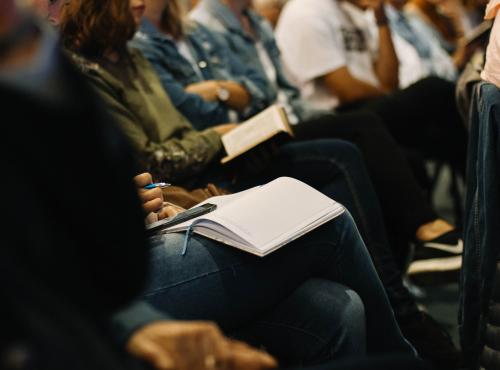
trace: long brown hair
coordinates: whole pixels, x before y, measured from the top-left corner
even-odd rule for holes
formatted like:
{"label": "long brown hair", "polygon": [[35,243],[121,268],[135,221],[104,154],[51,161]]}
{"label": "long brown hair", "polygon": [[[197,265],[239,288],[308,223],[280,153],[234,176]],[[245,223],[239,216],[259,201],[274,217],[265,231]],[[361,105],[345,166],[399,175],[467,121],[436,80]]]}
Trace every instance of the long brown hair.
{"label": "long brown hair", "polygon": [[168,0],[165,8],[161,16],[160,24],[161,24],[162,31],[166,32],[176,40],[181,39],[184,35],[184,27],[183,12],[178,0]]}
{"label": "long brown hair", "polygon": [[131,12],[129,6],[129,0],[72,0],[63,10],[60,27],[62,43],[66,48],[84,56],[90,58],[102,57],[106,51],[116,51],[121,52],[126,50],[126,44],[133,36],[136,30],[136,26]]}

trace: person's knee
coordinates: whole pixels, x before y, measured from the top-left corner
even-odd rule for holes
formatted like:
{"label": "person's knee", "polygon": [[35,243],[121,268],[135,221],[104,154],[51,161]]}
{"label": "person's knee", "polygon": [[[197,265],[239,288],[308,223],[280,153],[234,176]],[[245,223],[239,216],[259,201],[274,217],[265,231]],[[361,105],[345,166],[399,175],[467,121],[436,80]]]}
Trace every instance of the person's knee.
{"label": "person's knee", "polygon": [[438,96],[444,94],[447,96],[450,92],[454,97],[455,84],[445,79],[435,76],[430,76],[424,79],[423,79],[415,84],[421,88],[424,92],[433,96]]}
{"label": "person's knee", "polygon": [[314,314],[320,328],[319,334],[325,344],[321,352],[320,357],[330,358],[334,357],[339,358],[346,356],[351,356],[364,355],[366,351],[366,335],[365,312],[364,305],[360,297],[356,292],[341,284],[329,280],[317,279],[311,279],[301,287],[309,292],[310,314]]}
{"label": "person's knee", "polygon": [[325,154],[333,161],[344,166],[347,166],[357,168],[357,166],[362,166],[363,162],[363,158],[361,153],[357,146],[350,142],[342,140],[317,140],[317,146],[318,150]]}

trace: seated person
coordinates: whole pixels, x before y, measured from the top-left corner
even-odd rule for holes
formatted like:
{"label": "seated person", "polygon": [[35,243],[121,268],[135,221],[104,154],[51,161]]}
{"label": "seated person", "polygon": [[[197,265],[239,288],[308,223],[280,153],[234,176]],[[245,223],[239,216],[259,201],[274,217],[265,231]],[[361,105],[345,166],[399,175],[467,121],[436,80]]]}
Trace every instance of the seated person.
{"label": "seated person", "polygon": [[[156,69],[165,89],[172,98],[174,104],[186,117],[193,117],[206,123],[202,126],[195,124],[198,129],[223,123],[223,117],[216,117],[196,102],[207,100],[205,104],[225,105],[217,97],[219,77],[236,81],[245,79],[245,68],[236,57],[224,62],[231,54],[217,38],[203,26],[191,22],[184,25],[177,1],[147,0],[145,14],[139,31],[129,45],[140,49]],[[452,230],[452,226],[437,217],[421,192],[403,154],[378,118],[371,114],[358,112],[344,115],[325,115],[312,120],[301,122],[293,127],[298,139],[312,139],[326,137],[332,137],[352,141],[361,149],[382,205],[386,220],[390,220],[389,225],[391,232],[403,236],[397,239],[428,241]],[[425,229],[435,228],[436,232],[433,236],[425,236]],[[401,213],[401,206],[404,202],[413,211]],[[203,86],[204,92],[194,92],[192,86]],[[275,81],[268,81],[268,85],[277,86],[284,77]],[[302,102],[296,98],[291,106],[298,106]],[[279,57],[273,59],[275,66],[280,66]],[[205,66],[202,74],[197,66],[201,64]],[[389,161],[393,164],[389,167],[384,164]],[[273,94],[276,94],[276,88],[272,88]],[[261,73],[263,79],[267,78],[265,74]],[[180,47],[184,44],[191,47]],[[282,96],[288,95],[283,91]],[[258,33],[265,32],[258,29]],[[278,68],[278,75],[282,75]],[[457,240],[459,234],[455,233]]]}
{"label": "seated person", "polygon": [[[174,313],[183,303],[186,310],[180,316],[219,316],[225,309],[229,313],[223,317],[229,327],[242,328],[237,335],[258,339],[263,324],[258,318],[270,320],[275,309],[279,319],[286,320],[282,310],[299,326],[302,315],[312,315],[315,327],[331,338],[327,341],[313,341],[310,334],[304,336],[307,345],[297,345],[297,352],[289,349],[286,354],[306,354],[317,360],[353,351],[362,356],[365,348],[364,331],[373,332],[375,337],[366,339],[366,348],[371,353],[413,352],[401,335],[380,282],[354,223],[348,213],[301,239],[266,259],[260,259],[220,245],[205,246],[205,238],[192,238],[189,255],[175,262],[176,255],[157,263],[177,248],[176,241],[181,235],[167,236],[164,242],[150,250],[144,237],[142,217],[130,178],[136,167],[127,141],[101,110],[84,84],[55,48],[48,50],[52,60],[44,71],[48,81],[58,80],[51,93],[57,98],[49,101],[37,90],[24,92],[25,86],[12,78],[7,89],[0,85],[0,95],[7,104],[5,112],[16,111],[18,125],[7,126],[7,138],[21,137],[27,129],[31,134],[21,141],[8,140],[2,147],[2,160],[7,176],[1,186],[3,191],[14,190],[15,196],[5,198],[4,205],[11,215],[7,224],[8,233],[2,233],[2,253],[23,268],[13,274],[27,270],[56,302],[61,298],[61,309],[54,312],[76,318],[65,325],[41,312],[37,317],[40,321],[24,323],[17,335],[32,344],[41,344],[40,339],[50,335],[60,340],[75,326],[80,324],[60,347],[58,355],[50,357],[51,369],[59,369],[78,358],[74,368],[129,368],[130,359],[112,345],[106,323],[109,315],[119,310],[133,298],[144,282],[147,253],[151,253],[153,268],[147,285],[162,284],[162,289],[153,289],[145,298]],[[268,355],[222,336],[213,324],[166,321],[167,316],[138,304],[114,316],[114,330],[135,356],[145,359],[159,369],[261,369],[274,367],[276,362]],[[189,267],[208,267],[217,262],[232,265],[230,276],[214,280],[211,274],[200,275]],[[47,346],[25,348],[41,357],[30,358],[29,366],[41,363],[54,351],[54,341]],[[156,208],[157,189],[140,192],[146,213]],[[167,279],[182,279],[186,273],[192,274],[194,296],[187,291],[188,285],[177,283],[166,290]],[[27,66],[9,62],[9,72],[31,66],[41,48],[31,48]],[[30,294],[28,289],[20,294],[38,305],[44,289]],[[148,175],[136,176],[136,186],[141,188],[152,180]],[[82,337],[92,340],[79,348],[76,343]],[[32,222],[24,215],[28,208],[37,219]],[[168,265],[180,267],[179,262],[185,267],[183,271],[168,270]],[[15,314],[20,315],[33,307],[29,304]],[[41,322],[48,324],[36,333],[35,326]],[[38,31],[34,27],[29,35],[37,39]],[[80,352],[83,348],[90,351],[84,358]],[[8,300],[8,311],[17,303]],[[213,299],[217,293],[227,301]],[[73,2],[65,12],[72,14]],[[61,191],[61,187],[71,187],[72,191]],[[284,344],[287,340],[283,338],[274,345]],[[97,8],[108,5],[99,0]],[[289,325],[283,334],[290,337]],[[25,337],[34,331],[38,337]],[[255,278],[266,283],[255,285]],[[127,5],[120,11],[127,15]],[[342,275],[343,283],[334,281]],[[168,208],[158,216],[169,214]],[[293,274],[281,273],[288,268]],[[26,231],[27,222],[33,232]],[[274,328],[272,335],[281,334]],[[287,303],[294,309],[286,310]],[[250,279],[241,279],[247,273]]]}
{"label": "seated person", "polygon": [[[158,28],[159,24],[151,19],[144,19],[130,46],[139,48],[155,68],[173,104],[197,129],[202,130],[219,124],[244,120],[266,108],[273,99],[272,91],[266,87],[267,81],[255,68],[241,64],[233,55],[214,39],[213,35],[206,29],[184,24],[180,17],[181,7],[177,1],[160,2],[149,0],[146,4],[146,14],[162,15],[162,26]],[[178,85],[170,72],[164,69],[165,64],[183,78],[183,86]],[[193,58],[194,52],[203,55],[203,59]],[[188,34],[193,37],[183,37]]]}
{"label": "seated person", "polygon": [[[465,161],[465,152],[467,137],[455,104],[453,83],[432,76],[398,92],[398,60],[393,45],[390,28],[382,1],[377,0],[369,3],[375,15],[378,26],[378,41],[366,26],[363,0],[313,0],[306,3],[302,0],[293,0],[288,3],[281,16],[277,31],[277,37],[285,63],[292,76],[298,81],[309,101],[318,106],[336,108],[346,112],[355,109],[367,109],[379,115],[390,132],[403,147],[417,152],[426,158],[445,161],[464,173]],[[303,27],[294,27],[299,22]]]}
{"label": "seated person", "polygon": [[[376,199],[361,162],[359,155],[349,146],[327,140],[313,143],[299,143],[286,146],[287,154],[278,156],[276,164],[277,171],[273,171],[268,175],[260,177],[261,181],[275,177],[277,173],[296,177],[317,186],[320,190],[344,203],[356,215],[356,219],[361,222],[360,227],[370,247],[388,290],[392,301],[397,309],[398,317],[404,316],[406,326],[412,335],[418,336],[421,331],[413,331],[417,323],[426,325],[428,331],[435,332],[437,329],[427,317],[419,312],[414,301],[402,285],[401,274],[390,253]],[[147,139],[152,127],[165,131],[169,127],[157,118],[169,111],[165,108],[172,105],[161,89],[148,64],[142,62],[140,71],[149,78],[149,82],[156,94],[143,102],[143,106],[152,109],[154,101],[156,105],[152,113],[141,109],[135,112],[130,110],[128,102],[116,97],[118,93],[111,84],[118,85],[115,77],[89,62],[81,63],[82,59],[78,56],[78,60],[93,83],[97,85],[111,105],[111,109],[142,155],[150,149],[143,146],[148,145],[152,149],[160,147],[167,149],[178,150],[178,141],[165,134],[163,143],[152,143],[156,138]],[[159,166],[154,161],[156,157],[152,156],[150,161],[145,164],[156,171],[156,178],[172,178],[169,168]],[[178,166],[174,161],[178,158],[167,157],[162,160],[180,171],[186,166],[194,165],[190,162],[180,162]],[[186,132],[193,138],[204,135],[188,129],[187,123],[182,123],[179,133]],[[174,118],[167,121],[170,125],[181,116],[171,108],[169,113]],[[129,89],[127,94],[135,94],[133,107],[137,107],[138,97],[137,91]],[[71,35],[66,35],[64,31],[66,25],[62,23],[63,41],[71,40]],[[209,168],[200,165],[193,170],[208,172]],[[134,53],[133,59],[141,61],[140,54]],[[344,164],[339,172],[335,164],[340,162]],[[186,159],[194,155],[186,150]],[[149,123],[151,124],[143,129],[140,124]],[[143,115],[141,119],[134,120],[137,115]],[[108,60],[104,65],[113,66]],[[72,49],[74,44],[67,44]],[[307,155],[301,153],[306,149]],[[436,334],[435,338],[442,338]],[[198,155],[198,161],[202,158]]]}
{"label": "seated person", "polygon": [[[202,155],[203,147],[193,145],[216,132],[210,130],[200,133],[193,130],[188,123],[172,106],[150,66],[138,53],[125,49],[125,44],[130,34],[123,31],[119,32],[120,40],[115,41],[116,49],[106,48],[104,52],[90,48],[93,34],[105,35],[95,23],[93,28],[84,28],[93,32],[89,35],[78,30],[86,25],[81,20],[76,26],[73,19],[79,19],[78,14],[79,8],[73,9],[71,4],[66,9],[66,15],[61,25],[62,39],[66,46],[71,50],[86,54],[87,59],[77,55],[74,58],[100,93],[105,96],[108,106],[143,157],[150,168],[155,170],[155,178],[176,179],[177,172],[190,171],[191,178],[196,173],[210,176],[208,164],[215,159],[216,149],[208,156]],[[281,150],[288,151],[287,155],[279,154],[274,164],[279,170],[252,180],[254,184],[283,174],[305,180],[322,191],[349,205],[362,223],[361,227],[373,245],[379,245],[378,249],[387,247],[383,227],[374,195],[358,154],[350,146],[329,140],[324,140],[311,143],[296,143],[285,146]],[[405,309],[409,308],[419,324],[432,321],[423,318],[416,308],[414,302],[404,305]],[[395,261],[385,259],[387,251],[374,257],[378,264],[382,262],[387,266]],[[339,160],[352,162],[338,170],[335,165]],[[374,213],[373,216],[360,216],[367,212]],[[107,11],[96,6],[93,11]],[[396,285],[396,289],[401,289],[401,279]],[[395,292],[391,296],[397,300],[399,294]],[[117,32],[121,23],[117,21],[115,25]],[[435,327],[428,325],[427,329],[436,331]],[[214,144],[220,145],[214,136]],[[392,275],[386,275],[388,279],[393,279]],[[128,87],[125,94],[123,85]],[[125,21],[123,26],[129,26]]]}
{"label": "seated person", "polygon": [[437,76],[452,81],[456,81],[458,70],[462,69],[467,61],[465,57],[465,52],[461,51],[456,51],[453,57],[444,49],[434,35],[432,29],[423,21],[418,17],[406,13],[403,9],[408,0],[388,0],[386,4],[386,13],[390,23],[395,48],[400,64],[400,73],[399,78],[401,87],[404,88],[421,79],[430,76]]}

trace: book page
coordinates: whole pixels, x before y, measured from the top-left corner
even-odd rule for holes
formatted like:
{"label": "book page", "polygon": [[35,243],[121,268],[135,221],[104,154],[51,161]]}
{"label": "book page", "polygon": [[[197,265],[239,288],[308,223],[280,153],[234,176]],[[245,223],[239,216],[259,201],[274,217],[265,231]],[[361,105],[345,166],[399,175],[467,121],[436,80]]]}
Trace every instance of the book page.
{"label": "book page", "polygon": [[312,223],[334,209],[344,209],[341,205],[300,181],[290,178],[283,177],[269,183],[210,214],[205,218],[220,224],[250,243],[254,248],[264,249],[276,239],[288,239],[302,228]]}
{"label": "book page", "polygon": [[250,119],[239,125],[239,126],[222,137],[222,141],[228,157],[233,157],[246,151],[267,140],[280,132],[286,132],[291,133],[287,120],[282,108],[277,105],[273,105]]}

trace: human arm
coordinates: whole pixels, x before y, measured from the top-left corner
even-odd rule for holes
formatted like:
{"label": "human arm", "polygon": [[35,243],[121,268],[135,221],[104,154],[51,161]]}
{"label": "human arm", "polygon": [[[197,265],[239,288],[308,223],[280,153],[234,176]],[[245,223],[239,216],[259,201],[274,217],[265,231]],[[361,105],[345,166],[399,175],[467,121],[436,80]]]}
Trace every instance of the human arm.
{"label": "human arm", "polygon": [[248,117],[263,110],[274,102],[276,98],[274,91],[269,88],[267,78],[257,67],[244,62],[238,54],[231,51],[228,38],[197,23],[197,30],[203,34],[213,46],[213,51],[216,57],[212,61],[214,77],[219,80],[231,80],[243,85],[250,96],[250,102],[242,113],[244,117]]}
{"label": "human arm", "polygon": [[159,142],[152,140],[147,134],[140,123],[138,118],[133,113],[120,99],[117,93],[104,81],[97,77],[90,75],[89,81],[103,100],[108,113],[110,113],[134,146],[143,164],[155,178],[163,178],[172,181],[181,180],[203,171],[220,153],[222,146],[219,134],[213,130],[207,130],[200,132],[193,129],[188,122],[178,127],[169,139]]}
{"label": "human arm", "polygon": [[351,74],[346,66],[344,66],[336,70],[328,73],[321,78],[324,85],[331,93],[337,96],[341,104],[349,104],[364,99],[385,95],[387,91],[356,78]]}
{"label": "human arm", "polygon": [[382,87],[385,91],[392,91],[398,89],[399,85],[399,61],[395,49],[387,16],[385,12],[384,1],[382,0],[362,0],[363,5],[373,10],[378,31],[378,36],[379,44],[378,55],[374,65],[375,72],[379,80]]}
{"label": "human arm", "polygon": [[[305,83],[314,81],[320,84],[341,102],[341,105],[372,97],[383,95],[385,91],[371,82],[367,82],[356,77],[350,70],[348,66],[349,62],[342,30],[342,24],[332,25],[332,19],[325,17],[307,16],[302,18],[293,18],[289,20],[286,27],[278,27],[277,38],[278,44],[281,48],[286,65],[295,79],[301,83]],[[292,27],[300,20],[303,27]],[[365,67],[373,68],[372,63],[368,62]]]}
{"label": "human arm", "polygon": [[209,100],[205,99],[199,94],[188,91],[171,70],[165,56],[154,50],[152,46],[139,42],[135,45],[140,49],[145,58],[151,63],[157,74],[163,87],[169,96],[172,102],[175,106],[193,125],[197,130],[202,130],[221,123],[229,121],[229,106],[215,99]]}
{"label": "human arm", "polygon": [[242,370],[259,370],[277,368],[277,361],[266,353],[252,348],[244,343],[229,339],[223,335],[215,324],[208,322],[157,321],[142,327],[133,334],[127,344],[127,350],[133,355],[146,361],[158,370],[203,370],[207,369]]}
{"label": "human arm", "polygon": [[[241,111],[245,109],[250,102],[250,96],[245,87],[238,83],[233,81],[210,80],[208,81],[202,81],[186,86],[185,91],[192,94],[196,94],[202,97],[206,102],[220,102],[235,110]],[[225,101],[219,101],[218,91],[223,88],[229,92],[229,98]]]}

